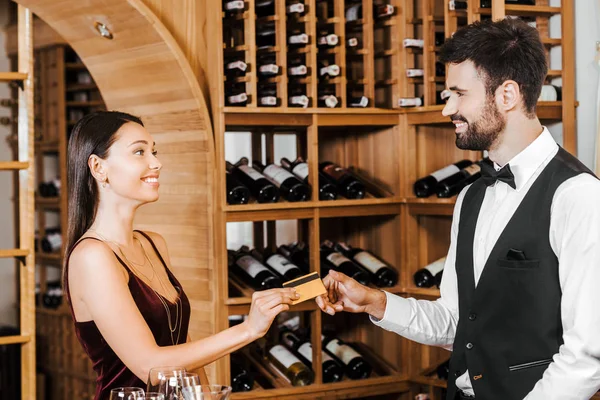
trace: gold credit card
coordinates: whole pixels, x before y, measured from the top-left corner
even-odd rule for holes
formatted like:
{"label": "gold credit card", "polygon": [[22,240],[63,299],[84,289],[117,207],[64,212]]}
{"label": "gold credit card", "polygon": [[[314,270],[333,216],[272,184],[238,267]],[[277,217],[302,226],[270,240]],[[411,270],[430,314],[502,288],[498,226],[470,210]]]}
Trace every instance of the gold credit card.
{"label": "gold credit card", "polygon": [[299,295],[300,293],[300,298],[292,302],[292,306],[307,300],[312,299],[327,292],[317,271],[309,274],[299,277],[287,282],[283,283],[283,288],[294,287]]}

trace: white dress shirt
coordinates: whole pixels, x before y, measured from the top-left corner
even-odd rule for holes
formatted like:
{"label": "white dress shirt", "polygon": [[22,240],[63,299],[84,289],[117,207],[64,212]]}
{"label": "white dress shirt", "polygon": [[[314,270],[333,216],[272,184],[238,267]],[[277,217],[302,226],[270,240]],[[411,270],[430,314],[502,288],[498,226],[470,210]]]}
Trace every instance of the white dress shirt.
{"label": "white dress shirt", "polygon": [[[549,237],[551,247],[559,262],[559,281],[562,292],[561,315],[564,342],[543,375],[525,399],[530,400],[576,400],[589,399],[600,387],[600,310],[595,308],[600,305],[600,181],[589,174],[583,173],[562,183],[555,192],[552,202]],[[386,292],[387,303],[383,320],[371,319],[374,324],[420,343],[439,346],[452,351],[459,315],[457,279],[455,265],[459,219],[466,188],[458,196],[454,212],[451,230],[451,241],[440,289],[441,297],[435,301],[407,299]],[[558,152],[558,146],[545,126],[538,138],[509,162],[515,178],[516,190],[501,181],[487,188],[477,222],[473,247],[475,285],[498,238],[537,177]],[[457,387],[469,394],[474,394],[468,372],[455,379]]]}

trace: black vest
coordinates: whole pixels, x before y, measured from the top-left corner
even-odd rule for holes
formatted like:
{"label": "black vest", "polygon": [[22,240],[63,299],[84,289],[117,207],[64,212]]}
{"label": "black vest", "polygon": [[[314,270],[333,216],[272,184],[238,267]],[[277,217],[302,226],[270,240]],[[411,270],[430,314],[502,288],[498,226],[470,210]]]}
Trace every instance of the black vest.
{"label": "black vest", "polygon": [[[468,370],[477,400],[522,400],[533,388],[562,344],[561,301],[557,258],[550,245],[549,234],[552,201],[556,190],[563,182],[581,173],[594,174],[578,160],[560,147],[558,153],[545,168],[533,184],[498,239],[485,265],[477,287],[474,280],[473,247],[476,226],[486,187],[480,178],[466,192],[460,213],[456,262],[459,302],[459,320],[451,358],[447,400],[453,400],[456,392],[455,379]],[[510,249],[522,250],[527,260],[506,259]]]}

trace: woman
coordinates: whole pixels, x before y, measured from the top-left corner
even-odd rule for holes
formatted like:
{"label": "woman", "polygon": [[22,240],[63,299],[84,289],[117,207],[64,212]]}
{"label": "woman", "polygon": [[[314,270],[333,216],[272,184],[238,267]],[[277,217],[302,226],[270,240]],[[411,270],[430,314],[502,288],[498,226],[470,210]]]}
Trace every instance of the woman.
{"label": "woman", "polygon": [[166,242],[159,234],[132,230],[135,212],[141,205],[158,200],[159,177],[162,166],[157,158],[153,140],[139,118],[120,112],[96,112],[81,119],[74,128],[69,142],[68,165],[68,188],[69,220],[63,280],[74,320],[76,332],[98,375],[95,400],[107,399],[112,388],[123,386],[144,386],[151,367],[177,365],[192,370],[200,368],[248,344],[266,333],[276,315],[288,309],[292,300],[300,296],[292,289],[276,289],[254,293],[247,321],[203,340],[190,341],[187,333],[190,314],[189,302],[181,286],[170,270]]}

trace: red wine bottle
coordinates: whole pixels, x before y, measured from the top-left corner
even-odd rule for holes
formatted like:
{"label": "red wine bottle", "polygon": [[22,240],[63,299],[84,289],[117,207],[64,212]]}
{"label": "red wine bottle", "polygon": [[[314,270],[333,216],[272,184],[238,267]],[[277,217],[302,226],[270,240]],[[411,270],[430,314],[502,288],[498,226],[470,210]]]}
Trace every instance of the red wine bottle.
{"label": "red wine bottle", "polygon": [[224,1],[223,2],[223,8],[224,12],[233,14],[234,13],[238,13],[244,11],[245,7],[244,1],[242,0],[226,0]]}
{"label": "red wine bottle", "polygon": [[339,43],[339,39],[338,35],[331,33],[323,32],[317,39],[317,46],[320,48],[329,48],[337,46]]}
{"label": "red wine bottle", "polygon": [[281,167],[274,164],[271,164],[265,167],[260,161],[253,160],[253,167],[257,170],[262,173],[272,181],[279,187],[280,193],[287,201],[292,202],[307,201],[310,197],[310,188],[301,181],[295,176],[284,168]]}
{"label": "red wine bottle", "polygon": [[243,392],[252,390],[254,382],[254,378],[248,363],[246,359],[242,355],[238,353],[234,353],[230,355],[231,378],[231,382],[232,392]]}
{"label": "red wine bottle", "polygon": [[299,242],[291,245],[282,245],[278,247],[278,252],[285,257],[290,260],[302,270],[304,274],[309,273],[310,269],[310,255],[307,247],[303,242]]}
{"label": "red wine bottle", "polygon": [[277,97],[277,92],[275,87],[258,87],[258,94],[257,98],[258,102],[258,106],[265,107],[275,107],[281,105],[280,98]]}
{"label": "red wine bottle", "polygon": [[329,271],[331,269],[341,272],[354,279],[361,284],[366,285],[370,282],[369,274],[361,267],[342,254],[334,250],[333,242],[326,240],[322,244],[320,253],[321,257],[322,275],[326,275]]}
{"label": "red wine bottle", "polygon": [[372,367],[353,347],[334,337],[330,337],[322,336],[322,343],[324,350],[328,353],[343,366],[346,374],[349,378],[354,380],[359,379],[364,379],[369,377],[372,371]]}
{"label": "red wine bottle", "polygon": [[241,204],[248,204],[250,196],[250,191],[247,187],[242,184],[228,171],[226,173],[226,184],[227,194],[226,198],[228,204],[236,205]]}
{"label": "red wine bottle", "polygon": [[457,173],[462,169],[471,165],[473,162],[465,159],[445,167],[434,172],[427,176],[416,181],[413,186],[414,192],[417,197],[427,197],[435,193],[439,182]]}
{"label": "red wine bottle", "polygon": [[258,74],[262,77],[267,78],[272,77],[278,75],[280,69],[277,64],[275,55],[272,52],[266,55],[259,58],[257,62],[258,67],[257,68]]}
{"label": "red wine bottle", "polygon": [[240,59],[231,59],[225,62],[225,75],[228,77],[240,77],[245,75],[248,69],[248,65],[243,59],[239,58]]}
{"label": "red wine bottle", "polygon": [[251,193],[259,203],[273,203],[279,201],[279,191],[276,186],[269,181],[265,176],[248,165],[248,159],[245,156],[234,165],[226,161],[227,170],[245,186],[250,189]]}
{"label": "red wine bottle", "polygon": [[332,162],[324,162],[319,165],[319,170],[333,182],[336,184],[339,193],[348,199],[361,199],[365,197],[366,191],[365,185],[352,174],[344,168]]}
{"label": "red wine bottle", "polygon": [[263,48],[272,47],[276,45],[276,33],[275,24],[271,23],[259,25],[256,30],[256,44],[258,49]]}
{"label": "red wine bottle", "polygon": [[255,248],[251,253],[253,257],[259,260],[276,272],[278,276],[282,277],[284,282],[294,279],[303,275],[303,273],[298,266],[294,264],[285,257],[280,254],[274,253],[268,249],[266,249],[261,253]]}
{"label": "red wine bottle", "polygon": [[443,271],[444,265],[446,260],[446,256],[437,260],[423,268],[419,269],[413,276],[415,285],[422,288],[428,288],[433,287],[436,283],[436,276]]}
{"label": "red wine bottle", "polygon": [[[291,172],[300,179],[307,185],[309,185],[308,180],[308,164],[300,157],[293,162],[284,157],[280,162],[281,166]],[[319,173],[319,200],[325,201],[330,200],[335,200],[337,197],[337,188],[329,179],[320,172]]]}
{"label": "red wine bottle", "polygon": [[465,187],[476,180],[481,176],[480,172],[481,168],[478,163],[474,163],[462,169],[457,173],[446,178],[440,181],[436,189],[437,195],[440,198],[448,198],[456,195]]}
{"label": "red wine bottle", "polygon": [[398,282],[398,275],[396,271],[391,268],[385,263],[368,251],[356,247],[354,248],[347,244],[342,242],[340,242],[335,245],[334,249],[358,264],[372,274],[371,280],[377,287],[392,287]]}
{"label": "red wine bottle", "polygon": [[348,103],[349,107],[360,108],[365,108],[368,106],[369,102],[368,98],[365,96],[361,96],[359,97],[351,97],[348,99]]}
{"label": "red wine bottle", "polygon": [[325,61],[320,61],[318,67],[318,72],[319,78],[325,79],[332,78],[336,77],[340,75],[340,68],[337,64],[333,63],[330,64],[329,62]]}
{"label": "red wine bottle", "polygon": [[281,280],[267,267],[251,255],[249,248],[246,246],[242,246],[238,251],[233,254],[234,262],[231,269],[232,271],[255,290],[262,290],[280,287],[282,286]]}

